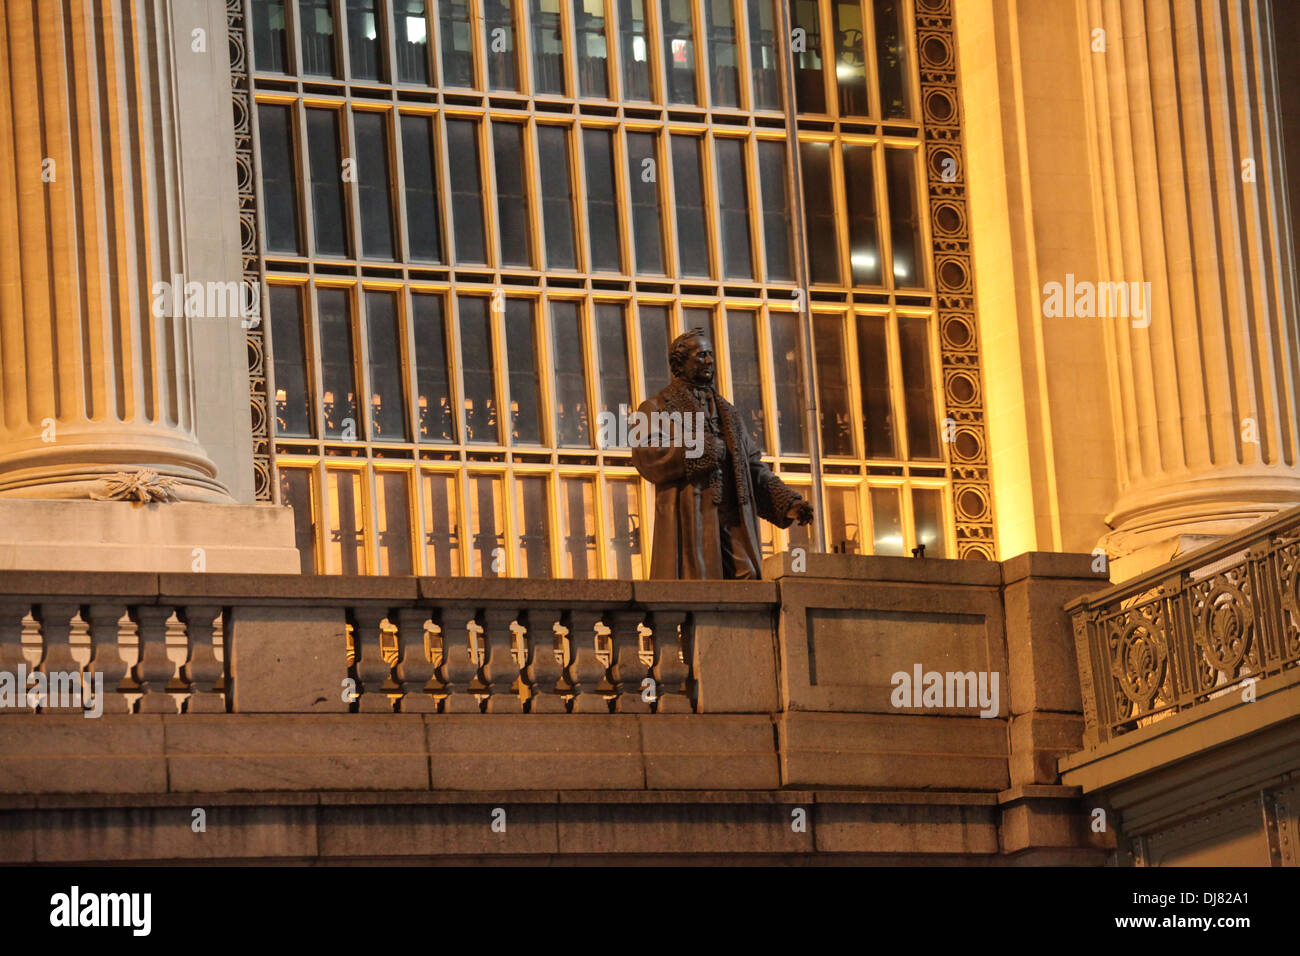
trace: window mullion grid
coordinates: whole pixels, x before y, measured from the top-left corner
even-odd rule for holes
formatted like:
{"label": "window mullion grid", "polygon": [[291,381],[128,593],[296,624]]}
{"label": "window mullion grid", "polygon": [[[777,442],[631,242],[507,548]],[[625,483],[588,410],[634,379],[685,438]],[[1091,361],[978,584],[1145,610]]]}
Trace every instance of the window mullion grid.
{"label": "window mullion grid", "polygon": [[777,408],[771,330],[771,314],[777,312],[799,314],[788,309],[774,309],[770,307],[756,314],[756,348],[760,370],[760,385],[764,410],[764,454],[771,457],[780,472],[781,457],[779,428],[776,413]]}
{"label": "window mullion grid", "polygon": [[318,297],[319,288],[314,277],[309,280],[306,291],[308,300],[305,304],[305,313],[309,318],[309,337],[308,344],[310,369],[311,407],[314,420],[314,432],[318,454],[324,455],[323,446],[326,440],[326,433],[324,417],[324,394],[323,359],[319,333],[320,327]]}
{"label": "window mullion grid", "polygon": [[455,233],[455,226],[452,214],[453,204],[451,192],[449,149],[446,137],[445,110],[440,109],[429,116],[431,127],[430,136],[434,154],[432,158],[434,179],[437,184],[436,201],[438,205],[441,249],[440,262],[454,269],[457,263]]}
{"label": "window mullion grid", "polygon": [[[508,450],[513,447],[512,424],[509,403],[509,369],[505,333],[506,298],[504,289],[499,283],[494,286],[488,308],[493,375],[493,389],[497,410],[497,446]],[[500,311],[494,306],[499,300]]]}
{"label": "window mullion grid", "polygon": [[885,153],[886,147],[883,139],[877,139],[872,149],[872,163],[876,208],[877,236],[880,251],[882,283],[893,304],[896,290],[891,224],[894,211],[890,208],[888,200],[887,166]]}
{"label": "window mullion grid", "polygon": [[345,161],[351,159],[351,180],[343,182],[350,226],[350,244],[349,255],[358,265],[358,276],[361,259],[369,257],[364,245],[364,238],[361,230],[360,207],[360,171],[357,153],[358,142],[355,132],[353,111],[350,102],[337,104],[337,119],[340,135],[340,151]]}
{"label": "window mullion grid", "polygon": [[846,377],[849,384],[848,393],[846,397],[849,407],[854,454],[855,459],[860,462],[868,460],[865,437],[864,395],[860,372],[860,344],[858,338],[858,312],[849,305],[844,322],[844,357]]}
{"label": "window mullion grid", "polygon": [[704,14],[704,8],[706,0],[702,2],[690,3],[693,39],[696,59],[694,72],[695,94],[695,103],[707,110],[712,110],[712,85],[709,67],[711,60],[707,27],[707,20]]}
{"label": "window mullion grid", "polygon": [[395,105],[384,111],[385,129],[388,145],[386,150],[388,165],[388,186],[390,207],[395,213],[390,220],[390,229],[394,231],[393,244],[397,263],[407,264],[413,259],[409,248],[408,211],[406,206],[405,167],[405,157],[401,126],[401,114]]}
{"label": "window mullion grid", "polygon": [[484,216],[485,254],[487,268],[497,273],[493,283],[499,288],[501,284],[499,272],[504,269],[498,211],[498,201],[495,173],[495,119],[486,113],[477,116],[476,127],[479,145],[478,154],[480,164],[481,204]]}
{"label": "window mullion grid", "polygon": [[878,58],[878,50],[875,34],[874,0],[863,0],[862,5],[865,9],[861,13],[864,66],[868,88],[868,98],[871,117],[881,122],[885,121],[884,115]]}
{"label": "window mullion grid", "polygon": [[[300,47],[300,13],[297,0],[285,0],[286,58],[286,72],[300,80],[302,73],[302,59]],[[251,27],[251,5],[255,0],[246,0],[246,23],[250,24],[246,31],[246,38],[251,39],[255,31]],[[246,55],[250,76],[254,72],[256,63],[253,57],[253,43],[246,41],[249,51]]]}
{"label": "window mullion grid", "polygon": [[700,135],[700,161],[703,192],[702,200],[708,235],[709,274],[711,282],[720,283],[725,281],[725,263],[721,248],[724,228],[720,212],[721,193],[717,175],[716,157],[711,124]]}
{"label": "window mullion grid", "polygon": [[312,188],[312,178],[307,140],[307,109],[301,96],[290,105],[291,121],[294,130],[293,143],[296,150],[298,173],[295,182],[301,217],[301,233],[299,246],[311,262],[310,267],[313,274],[317,260],[314,199]]}
{"label": "window mullion grid", "polygon": [[891,304],[887,318],[886,340],[888,344],[889,356],[889,376],[892,410],[896,424],[895,439],[895,452],[900,462],[907,464],[911,459],[908,437],[908,426],[904,387],[902,377],[901,342],[897,311]]}
{"label": "window mullion grid", "polygon": [[[579,121],[568,126],[571,155],[571,164],[575,193],[574,200],[578,214],[575,218],[575,243],[577,250],[575,260],[578,264],[579,270],[589,276],[595,271],[590,236],[590,208],[588,199],[585,136],[586,127]],[[590,281],[585,284],[590,288]]]}
{"label": "window mullion grid", "polygon": [[564,90],[563,97],[575,101],[580,97],[581,90],[578,77],[576,36],[577,36],[572,0],[560,0],[560,40],[563,53],[561,57],[564,77]]}
{"label": "window mullion grid", "polygon": [[633,217],[629,164],[629,154],[626,142],[626,123],[605,127],[611,134],[610,140],[615,176],[614,190],[615,210],[621,253],[621,263],[619,275],[629,280],[636,273],[636,251],[633,239]]}
{"label": "window mullion grid", "polygon": [[662,19],[659,15],[659,8],[663,0],[647,0],[643,5],[643,19],[645,35],[647,69],[649,73],[650,96],[652,101],[662,107],[667,107],[668,96],[666,71],[670,68],[663,60],[664,52],[662,30]]}
{"label": "window mullion grid", "polygon": [[666,277],[672,280],[680,281],[682,274],[680,258],[680,246],[676,216],[676,196],[674,162],[672,147],[672,134],[669,126],[664,123],[659,132],[660,144],[659,153],[663,158],[658,170],[660,190],[660,204],[662,211],[662,235],[665,245],[664,260]]}
{"label": "window mullion grid", "polygon": [[353,81],[351,69],[350,41],[347,17],[346,0],[331,0],[331,8],[333,12],[335,26],[333,38],[336,60],[336,78],[341,77],[349,93]]}
{"label": "window mullion grid", "polygon": [[624,89],[624,71],[621,26],[617,0],[604,0],[606,10],[605,25],[607,58],[606,56],[607,71],[609,75],[609,99],[623,104],[627,99]]}
{"label": "window mullion grid", "polygon": [[748,3],[743,0],[729,0],[732,4],[734,41],[737,53],[737,81],[740,109],[747,113],[757,112],[753,98],[753,74],[750,63],[751,52],[749,40],[750,32]]}
{"label": "window mullion grid", "polygon": [[836,74],[837,59],[834,44],[834,29],[833,3],[824,1],[818,3],[818,19],[819,23],[821,72],[827,115],[834,117],[839,117],[839,99],[838,80]]}
{"label": "window mullion grid", "polygon": [[543,231],[543,213],[541,207],[541,180],[537,141],[535,116],[531,115],[517,126],[520,137],[519,162],[528,233],[526,240],[529,271],[540,273],[545,270],[545,239]]}
{"label": "window mullion grid", "polygon": [[445,58],[442,43],[442,26],[440,13],[438,9],[438,0],[426,0],[425,9],[426,37],[426,56],[430,86],[437,91],[438,103],[442,104],[442,92],[446,85],[443,76]]}
{"label": "window mullion grid", "polygon": [[485,32],[486,22],[483,6],[484,0],[468,0],[467,5],[469,12],[470,49],[472,65],[471,85],[476,91],[487,94],[489,85],[488,78],[486,45],[487,37]]}
{"label": "window mullion grid", "polygon": [[749,283],[757,285],[762,283],[766,277],[765,244],[762,226],[762,210],[759,186],[759,166],[757,160],[756,141],[751,132],[740,138],[743,156],[746,190],[745,201],[747,205],[746,218],[749,231],[749,245],[751,264],[751,277]]}

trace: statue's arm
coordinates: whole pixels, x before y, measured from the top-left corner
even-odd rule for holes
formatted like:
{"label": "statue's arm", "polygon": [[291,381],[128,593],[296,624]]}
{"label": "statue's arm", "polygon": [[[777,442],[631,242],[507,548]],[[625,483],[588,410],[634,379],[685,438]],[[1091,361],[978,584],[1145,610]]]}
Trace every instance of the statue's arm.
{"label": "statue's arm", "polygon": [[796,490],[783,482],[761,459],[761,450],[752,443],[746,430],[740,422],[739,438],[745,447],[755,499],[755,509],[760,517],[781,528],[788,528],[793,522],[790,512],[795,505],[804,501],[803,496]]}

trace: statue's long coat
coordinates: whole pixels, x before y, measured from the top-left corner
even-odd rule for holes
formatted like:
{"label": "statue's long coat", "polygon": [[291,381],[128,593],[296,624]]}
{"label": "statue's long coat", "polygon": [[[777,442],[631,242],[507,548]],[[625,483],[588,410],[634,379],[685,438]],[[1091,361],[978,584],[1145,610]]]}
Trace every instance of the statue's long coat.
{"label": "statue's long coat", "polygon": [[[650,578],[719,579],[724,577],[720,539],[719,506],[712,487],[718,480],[734,482],[744,533],[739,536],[754,568],[761,572],[761,541],[757,519],[761,517],[784,529],[792,523],[786,512],[801,495],[785,484],[762,463],[760,449],[754,447],[735,407],[715,393],[722,435],[729,452],[727,474],[720,475],[710,433],[704,428],[702,456],[690,459],[681,440],[671,445],[668,437],[650,429],[646,442],[637,442],[632,449],[634,465],[642,476],[655,485],[655,519]],[[654,412],[706,413],[684,381],[677,379],[638,408],[648,422]]]}

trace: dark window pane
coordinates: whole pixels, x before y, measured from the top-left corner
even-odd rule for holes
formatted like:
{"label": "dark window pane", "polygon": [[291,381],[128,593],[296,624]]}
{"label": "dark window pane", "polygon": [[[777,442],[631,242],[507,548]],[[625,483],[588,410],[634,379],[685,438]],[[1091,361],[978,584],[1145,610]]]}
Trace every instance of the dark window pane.
{"label": "dark window pane", "polygon": [[287,65],[284,0],[254,0],[252,7],[252,23],[256,71],[285,73]]}
{"label": "dark window pane", "polygon": [[407,474],[402,472],[378,471],[375,476],[376,493],[378,573],[382,575],[409,575],[413,573],[411,555],[410,514],[409,484]]}
{"label": "dark window pane", "polygon": [[795,313],[774,312],[770,314],[773,378],[775,383],[777,426],[781,454],[808,454],[808,448],[803,407],[803,371],[798,339],[799,316]]}
{"label": "dark window pane", "polygon": [[371,433],[374,440],[391,441],[409,441],[403,382],[404,375],[400,347],[400,327],[393,294],[386,292],[367,292],[365,296],[370,376]]}
{"label": "dark window pane", "polygon": [[424,536],[428,566],[428,573],[439,576],[452,576],[460,574],[460,552],[461,546],[459,508],[459,479],[456,475],[426,472],[422,477],[425,519]]}
{"label": "dark window pane", "polygon": [[614,165],[612,135],[609,131],[601,129],[583,129],[583,136],[588,198],[589,241],[593,270],[619,271],[623,269],[620,248],[616,192],[617,184]]}
{"label": "dark window pane", "polygon": [[582,327],[579,306],[576,302],[552,300],[550,306],[555,364],[556,428],[557,445],[564,447],[591,447],[585,364],[585,337]]}
{"label": "dark window pane", "polygon": [[394,0],[395,44],[399,81],[427,85],[430,81],[428,53],[428,26],[426,0]]}
{"label": "dark window pane", "polygon": [[352,79],[383,80],[387,76],[382,55],[383,43],[376,7],[376,0],[347,0],[346,7],[350,67]]}
{"label": "dark window pane", "polygon": [[780,63],[776,38],[776,22],[773,4],[777,0],[749,0],[749,18],[750,68],[753,85],[753,108],[758,109],[769,109],[776,110],[781,108],[780,87],[778,72]]}
{"label": "dark window pane", "polygon": [[794,39],[792,45],[792,56],[794,63],[797,110],[802,113],[827,113],[821,51],[820,0],[795,0],[792,4],[792,18]]}
{"label": "dark window pane", "polygon": [[600,365],[599,378],[601,389],[602,411],[618,415],[621,406],[630,406],[631,399],[629,365],[623,305],[602,302],[596,306],[596,318]]}
{"label": "dark window pane", "polygon": [[925,557],[945,558],[945,533],[943,517],[943,490],[914,488],[912,492],[913,511],[917,544],[926,546]]}
{"label": "dark window pane", "polygon": [[885,154],[886,162],[886,181],[893,260],[892,267],[895,284],[901,286],[923,286],[925,272],[921,258],[921,232],[916,197],[914,152],[903,149],[887,149]]}
{"label": "dark window pane", "polygon": [[607,98],[609,94],[609,86],[607,64],[607,45],[604,0],[574,0],[573,11],[580,96]]}
{"label": "dark window pane", "polygon": [[753,444],[762,451],[767,451],[758,340],[758,330],[755,313],[747,311],[727,310],[729,352],[731,365],[732,400],[741,418],[747,425]]}
{"label": "dark window pane", "polygon": [[296,286],[271,285],[269,291],[274,357],[276,420],[277,435],[300,437],[314,437],[314,423],[310,412],[306,370],[307,364],[303,333],[300,292]]}
{"label": "dark window pane", "polygon": [[874,184],[873,147],[845,145],[843,149],[843,166],[849,237],[852,280],[854,285],[879,285],[882,281],[881,257],[879,245],[879,229]]}
{"label": "dark window pane", "polygon": [[331,76],[336,76],[334,26],[332,0],[299,0],[299,28],[301,39],[304,74]]}
{"label": "dark window pane", "polygon": [[507,0],[483,0],[485,59],[490,89],[518,90],[516,59],[517,42],[511,2]]}
{"label": "dark window pane", "polygon": [[611,477],[606,480],[607,498],[607,527],[610,537],[608,542],[610,557],[609,576],[618,579],[640,578],[643,564],[641,542],[641,520],[638,491],[639,479],[620,479]]}
{"label": "dark window pane", "polygon": [[844,360],[842,317],[821,314],[814,316],[815,354],[819,402],[820,431],[824,454],[832,456],[853,456],[853,447],[849,401],[849,391]]}
{"label": "dark window pane", "polygon": [[534,84],[536,93],[565,95],[565,48],[562,32],[561,0],[532,0],[532,29],[534,72]]}
{"label": "dark window pane", "polygon": [[800,148],[809,251],[809,270],[812,283],[836,283],[840,282],[839,249],[836,231],[830,159],[830,144],[821,142],[802,142]]}
{"label": "dark window pane", "polygon": [[872,488],[870,493],[873,522],[874,553],[880,555],[904,555],[904,549],[900,503],[898,488]]}
{"label": "dark window pane", "polygon": [[409,255],[412,259],[438,262],[442,261],[441,233],[433,155],[431,119],[425,116],[403,115],[401,119]]}
{"label": "dark window pane", "polygon": [[643,273],[664,274],[662,229],[659,201],[657,136],[653,134],[628,132],[627,137],[629,160],[629,177],[632,206],[636,271]]}
{"label": "dark window pane", "polygon": [[290,106],[260,104],[258,110],[261,151],[262,200],[266,223],[264,227],[268,251],[300,254],[296,184],[294,173],[294,147],[290,124]]}
{"label": "dark window pane", "polygon": [[471,442],[495,444],[499,442],[497,408],[494,387],[494,372],[489,304],[489,300],[483,297],[461,296],[458,300],[466,425],[466,441]]}
{"label": "dark window pane", "polygon": [[486,253],[480,176],[477,125],[474,121],[460,120],[447,120],[448,151],[452,197],[452,217],[455,239],[455,255],[458,262],[486,263]]}
{"label": "dark window pane", "polygon": [[542,440],[540,402],[540,380],[535,339],[534,305],[531,299],[506,299],[505,327],[512,443],[540,444]]}
{"label": "dark window pane", "polygon": [[645,382],[645,398],[652,397],[669,384],[671,378],[667,357],[671,336],[670,313],[667,306],[649,305],[639,305],[642,352],[642,364]]}
{"label": "dark window pane", "polygon": [[757,144],[767,275],[767,281],[793,281],[790,204],[788,200],[786,161],[786,144],[780,141],[758,140]]}
{"label": "dark window pane", "polygon": [[678,247],[681,274],[707,276],[710,272],[707,222],[704,207],[700,139],[696,137],[674,135],[671,139],[673,159]]}
{"label": "dark window pane", "polygon": [[859,0],[837,0],[834,6],[835,70],[838,86],[840,115],[866,116],[870,113],[866,78],[862,14]]}
{"label": "dark window pane", "polygon": [[566,577],[584,579],[596,576],[598,568],[595,507],[595,482],[588,478],[567,478],[562,480],[559,500],[561,545],[561,574]]}
{"label": "dark window pane", "polygon": [[714,323],[714,310],[709,307],[682,308],[683,330],[689,330],[697,328],[705,330],[715,343],[715,351],[717,338]]}
{"label": "dark window pane", "polygon": [[320,288],[317,292],[322,378],[321,388],[326,437],[350,440],[364,440],[362,425],[359,420],[355,379],[354,349],[349,308],[349,293],[344,289]]}
{"label": "dark window pane", "polygon": [[577,269],[574,229],[573,193],[570,167],[570,150],[567,130],[562,127],[539,125],[537,128],[545,237],[546,264],[548,268]]}
{"label": "dark window pane", "polygon": [[660,8],[663,12],[662,34],[664,41],[664,57],[668,98],[669,103],[698,104],[695,82],[696,58],[692,19],[692,5],[699,0],[661,0]]}
{"label": "dark window pane", "polygon": [[439,295],[413,294],[412,307],[419,419],[419,440],[433,442],[454,442],[456,438],[449,373],[448,352],[448,339],[446,333],[443,298]]}
{"label": "dark window pane", "polygon": [[705,0],[704,6],[707,20],[710,81],[713,106],[739,106],[739,75],[733,0]]}
{"label": "dark window pane", "polygon": [[506,543],[503,491],[501,478],[472,474],[469,478],[469,491],[467,509],[473,531],[471,573],[475,576],[502,576],[509,573],[505,561],[498,561],[498,556],[503,554]]}
{"label": "dark window pane", "polygon": [[440,26],[443,68],[443,83],[447,86],[475,87],[472,45],[473,32],[469,0],[440,0]]}
{"label": "dark window pane", "polygon": [[309,470],[301,468],[290,468],[281,466],[279,470],[281,490],[281,503],[285,506],[292,508],[295,530],[295,544],[300,556],[300,570],[302,574],[314,574],[316,570],[314,545],[315,529],[311,492],[312,474]]}
{"label": "dark window pane", "polygon": [[925,317],[900,315],[898,320],[901,372],[903,384],[909,456],[914,459],[936,459],[940,457],[934,390],[932,383],[928,329],[929,323]]}
{"label": "dark window pane", "polygon": [[548,479],[540,476],[516,477],[516,496],[520,529],[520,577],[551,578],[551,549],[548,530]]}
{"label": "dark window pane", "polygon": [[649,49],[647,32],[648,28],[644,0],[619,0],[619,25],[624,99],[651,100]]}
{"label": "dark window pane", "polygon": [[748,166],[744,139],[715,138],[714,142],[716,151],[724,269],[725,277],[731,279],[753,279],[748,205]]}
{"label": "dark window pane", "polygon": [[865,454],[867,458],[896,458],[895,422],[892,406],[887,345],[886,318],[878,316],[859,315],[857,319],[859,372],[864,428]]}
{"label": "dark window pane", "polygon": [[909,117],[911,113],[908,94],[906,36],[902,25],[903,5],[899,0],[874,0],[875,20],[875,38],[882,110],[886,119]]}
{"label": "dark window pane", "polygon": [[394,259],[394,250],[386,120],[383,114],[357,111],[352,114],[357,137],[358,183],[362,233],[362,255],[371,258]]}
{"label": "dark window pane", "polygon": [[829,547],[832,553],[853,554],[861,553],[862,546],[858,492],[857,487],[831,486],[826,488],[827,506],[827,517],[826,524]]}
{"label": "dark window pane", "polygon": [[523,163],[523,126],[510,123],[494,123],[492,127],[498,213],[500,257],[503,265],[525,267],[531,266],[531,232],[528,219],[528,197],[526,192]]}
{"label": "dark window pane", "polygon": [[344,198],[337,115],[333,110],[309,109],[306,113],[316,247],[316,254],[323,255],[345,256],[348,252],[347,214]]}

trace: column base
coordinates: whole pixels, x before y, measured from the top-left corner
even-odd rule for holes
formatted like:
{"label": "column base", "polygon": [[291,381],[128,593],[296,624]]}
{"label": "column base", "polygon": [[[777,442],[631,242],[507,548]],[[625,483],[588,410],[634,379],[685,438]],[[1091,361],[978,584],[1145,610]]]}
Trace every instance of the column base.
{"label": "column base", "polygon": [[299,574],[301,568],[291,509],[265,505],[215,504],[188,502],[141,504],[133,502],[0,498],[0,570],[129,571],[161,573],[202,571]]}

